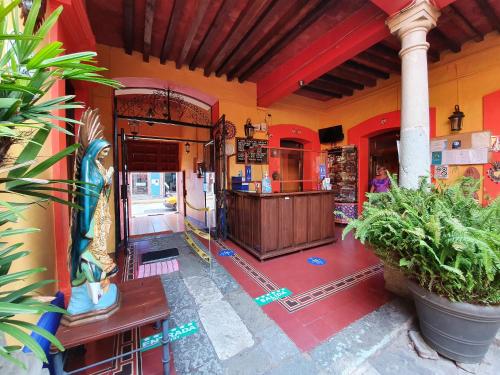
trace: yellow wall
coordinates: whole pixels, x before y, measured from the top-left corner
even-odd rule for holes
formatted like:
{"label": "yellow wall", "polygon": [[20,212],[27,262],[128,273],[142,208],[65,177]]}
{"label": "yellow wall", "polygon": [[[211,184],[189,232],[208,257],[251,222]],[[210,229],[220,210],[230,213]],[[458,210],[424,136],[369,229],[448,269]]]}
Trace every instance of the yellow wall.
{"label": "yellow wall", "polygon": [[[241,84],[236,81],[229,82],[224,78],[204,77],[201,68],[191,72],[188,68],[176,69],[174,63],[169,62],[162,66],[157,58],[151,58],[149,63],[143,62],[141,53],[130,55],[125,54],[122,49],[99,45],[97,47],[99,65],[108,68],[107,76],[115,78],[120,77],[145,77],[166,80],[194,88],[219,99],[219,115],[225,114],[226,118],[237,125],[237,136],[244,136],[243,125],[248,117],[255,123],[263,122],[267,113],[272,113],[272,124],[298,124],[318,129],[322,122],[320,111],[324,107],[324,103],[300,97],[291,97],[274,106],[271,110],[256,107],[256,85],[249,82]],[[92,93],[91,106],[99,108],[101,112],[101,117],[106,129],[106,138],[112,140],[112,91],[104,87],[94,87]],[[197,146],[192,145],[190,154],[186,155],[181,147],[182,167],[192,167],[192,160],[197,154],[202,155],[201,145]],[[191,170],[186,170],[186,181],[199,189],[201,186]],[[230,172],[233,176],[244,167],[235,164],[232,157],[230,165]],[[186,138],[195,138],[193,129],[185,129],[182,134]],[[262,168],[253,168],[254,179],[261,179]],[[206,135],[198,130],[198,139],[207,139]],[[109,243],[111,251],[114,241],[114,233],[112,233]],[[203,203],[195,198],[194,204]],[[195,216],[194,212],[187,212]],[[110,158],[107,163],[112,163]]]}
{"label": "yellow wall", "polygon": [[[471,42],[464,45],[461,53],[443,53],[440,61],[429,66],[430,106],[436,108],[437,123],[436,128],[437,137],[450,134],[450,129],[448,117],[453,112],[455,104],[459,104],[461,109],[465,114],[464,124],[462,132],[482,131],[483,127],[483,120],[482,99],[484,95],[500,89],[500,34],[492,33],[485,37],[485,41],[478,43]],[[376,115],[400,109],[400,76],[395,76],[386,81],[379,81],[377,87],[359,92],[352,97],[331,102],[331,107],[326,110],[324,125],[335,123],[343,125],[345,135],[348,129]],[[451,182],[464,173],[465,166],[450,167],[450,178],[445,182]],[[482,174],[482,166],[475,165],[478,169]]]}
{"label": "yellow wall", "polygon": [[[174,63],[160,64],[158,59],[152,58],[149,63],[143,62],[141,53],[125,54],[122,49],[97,45],[99,64],[109,69],[108,77],[147,77],[165,80],[191,87],[218,98],[219,102],[219,113],[237,125],[237,136],[243,136],[243,125],[248,117],[255,123],[263,121],[267,113],[272,114],[272,124],[299,124],[313,129],[317,129],[335,124],[342,124],[346,135],[348,129],[376,115],[400,109],[400,77],[396,74],[386,81],[380,80],[376,87],[357,92],[352,97],[326,102],[321,102],[293,95],[286,98],[268,108],[260,108],[256,106],[256,85],[249,82],[241,84],[236,81],[228,82],[225,78],[205,77],[200,69],[191,72],[188,68],[176,69]],[[461,109],[466,114],[463,132],[478,131],[482,130],[482,96],[500,88],[500,36],[496,33],[490,33],[482,43],[467,43],[459,54],[443,53],[440,62],[430,65],[429,70],[430,96],[430,106],[437,109],[437,136],[449,134],[448,116],[452,113],[455,104],[459,104]],[[94,87],[92,95],[92,106],[100,108],[108,139],[112,139],[112,91],[106,88]],[[452,167],[449,182],[463,174],[465,167]],[[183,166],[192,164],[192,158],[197,154],[194,146],[190,155],[183,154]],[[243,167],[234,163],[234,157],[230,164],[230,174],[235,175]],[[263,168],[253,168],[253,179],[260,179]],[[193,136],[185,131],[185,136]],[[115,241],[111,237],[110,244]]]}

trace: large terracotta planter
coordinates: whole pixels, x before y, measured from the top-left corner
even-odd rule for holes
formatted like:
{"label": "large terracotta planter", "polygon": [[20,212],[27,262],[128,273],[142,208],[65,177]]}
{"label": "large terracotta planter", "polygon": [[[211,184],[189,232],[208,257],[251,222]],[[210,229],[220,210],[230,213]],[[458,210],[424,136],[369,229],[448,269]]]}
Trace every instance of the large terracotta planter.
{"label": "large terracotta planter", "polygon": [[478,363],[483,359],[490,345],[493,341],[500,326],[500,306],[485,306],[453,302],[428,291],[411,281],[408,281],[408,287],[414,298],[422,334],[427,343],[439,353],[444,356],[456,361],[466,363]]}

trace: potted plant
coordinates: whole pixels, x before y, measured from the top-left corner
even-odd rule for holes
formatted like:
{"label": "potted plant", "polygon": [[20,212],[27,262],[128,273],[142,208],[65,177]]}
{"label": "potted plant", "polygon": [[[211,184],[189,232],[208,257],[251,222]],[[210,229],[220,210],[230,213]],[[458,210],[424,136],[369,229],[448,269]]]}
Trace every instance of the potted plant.
{"label": "potted plant", "polygon": [[450,186],[432,186],[424,180],[416,190],[401,188],[393,180],[390,192],[369,194],[360,217],[350,222],[344,231],[343,236],[352,231],[361,242],[370,244],[377,256],[387,264],[395,266],[405,273],[409,287],[414,298],[422,334],[428,344],[441,354],[456,361],[467,363],[481,362],[500,325],[500,201],[499,197],[484,208],[472,197],[479,184],[477,180],[464,178]]}
{"label": "potted plant", "polygon": [[[24,213],[35,205],[46,205],[50,202],[76,206],[60,196],[76,194],[69,186],[78,182],[40,178],[56,163],[75,151],[79,145],[72,145],[49,158],[40,158],[40,152],[52,130],[68,132],[56,125],[56,121],[80,123],[76,120],[56,116],[54,111],[78,108],[82,108],[82,104],[73,101],[74,96],[50,97],[49,92],[52,86],[60,80],[69,79],[88,81],[118,87],[117,82],[103,78],[98,72],[105,70],[94,65],[95,51],[63,55],[62,42],[48,43],[44,40],[62,12],[62,6],[49,15],[41,22],[38,16],[41,4],[40,0],[33,1],[23,28],[19,21],[18,6],[21,0],[7,1],[0,0],[0,220],[0,335],[9,335],[28,347],[41,361],[48,361],[39,343],[28,334],[32,331],[48,340],[62,350],[61,345],[54,335],[42,328],[18,318],[17,314],[40,314],[50,311],[65,312],[49,303],[49,299],[38,296],[36,290],[54,280],[44,280],[33,283],[26,283],[17,290],[12,284],[46,270],[42,267],[25,269],[12,273],[10,268],[13,262],[27,256],[29,252],[23,249],[23,243],[12,240],[13,236],[26,235],[39,230],[19,225]],[[0,356],[23,367],[24,363],[12,355],[22,348],[17,345],[0,345]],[[17,150],[13,152],[11,146],[17,143]],[[61,193],[57,197],[54,192]]]}

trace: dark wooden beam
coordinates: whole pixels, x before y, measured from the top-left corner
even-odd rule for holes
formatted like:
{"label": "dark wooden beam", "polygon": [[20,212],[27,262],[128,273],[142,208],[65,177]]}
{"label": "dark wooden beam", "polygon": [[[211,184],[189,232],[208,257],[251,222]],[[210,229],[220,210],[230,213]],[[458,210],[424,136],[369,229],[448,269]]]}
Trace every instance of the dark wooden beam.
{"label": "dark wooden beam", "polygon": [[154,16],[156,4],[156,0],[147,0],[145,6],[145,15],[144,30],[144,34],[143,41],[144,39],[143,50],[143,59],[145,62],[149,62],[149,58],[151,50],[151,45],[152,31],[154,20]]}
{"label": "dark wooden beam", "polygon": [[400,63],[395,63],[388,60],[380,57],[372,53],[367,50],[359,54],[352,59],[363,64],[389,73],[392,72],[400,74],[401,69],[400,67]]}
{"label": "dark wooden beam", "polygon": [[124,49],[127,54],[132,54],[134,41],[134,24],[135,18],[134,20],[135,0],[123,0],[123,6],[124,28],[123,33],[124,43]]}
{"label": "dark wooden beam", "polygon": [[165,64],[167,60],[168,55],[172,47],[173,42],[175,37],[175,29],[182,15],[182,11],[185,5],[185,0],[173,0],[174,2],[173,7],[170,18],[163,41],[162,48],[160,55],[160,63]]}
{"label": "dark wooden beam", "polygon": [[431,47],[430,47],[427,52],[428,61],[433,62],[438,62],[440,59],[440,52],[437,50]]}
{"label": "dark wooden beam", "polygon": [[197,5],[197,8],[194,20],[192,22],[185,41],[181,50],[176,60],[176,68],[180,69],[184,63],[192,45],[193,40],[196,35],[203,20],[211,0],[200,0]]}
{"label": "dark wooden beam", "polygon": [[305,86],[301,87],[301,90],[311,91],[312,92],[333,98],[342,98],[342,95],[338,93],[326,90],[316,88],[308,86]]}
{"label": "dark wooden beam", "polygon": [[430,37],[434,37],[440,41],[440,42],[446,46],[446,48],[456,53],[460,52],[461,48],[461,45],[444,34],[440,29],[436,27],[429,32]]}
{"label": "dark wooden beam", "polygon": [[347,80],[361,84],[367,87],[372,87],[376,86],[376,79],[373,78],[367,75],[362,74],[358,72],[354,72],[343,68],[341,64],[341,66],[337,67],[328,73],[329,75]]}
{"label": "dark wooden beam", "polygon": [[442,13],[450,17],[453,23],[459,26],[464,31],[472,35],[474,40],[477,42],[483,41],[484,37],[479,29],[478,29],[469,21],[467,17],[464,16],[458,7],[454,4],[450,4],[449,6],[442,9]]}
{"label": "dark wooden beam", "polygon": [[478,6],[483,14],[488,20],[488,21],[492,28],[498,30],[496,31],[500,32],[500,19],[498,15],[496,14],[495,10],[490,4],[487,0],[475,0]]}
{"label": "dark wooden beam", "polygon": [[241,70],[245,68],[254,57],[256,55],[260,52],[266,49],[266,48],[277,34],[278,35],[285,29],[292,29],[298,25],[293,23],[292,27],[287,26],[291,20],[298,18],[300,20],[310,11],[311,3],[313,7],[315,3],[305,0],[299,0],[282,15],[278,19],[270,29],[265,34],[261,35],[260,39],[255,43],[254,47],[247,51],[244,56],[240,58],[238,63],[233,67],[227,75],[229,80],[232,80]]}
{"label": "dark wooden beam", "polygon": [[344,79],[327,73],[320,77],[321,80],[328,82],[345,87],[351,89],[361,90],[364,89],[364,85],[353,81]]}
{"label": "dark wooden beam", "polygon": [[342,66],[342,67],[350,70],[356,72],[360,72],[366,75],[370,76],[374,78],[388,79],[390,75],[389,73],[380,70],[375,68],[370,67],[360,63],[355,62],[355,61],[350,60],[345,62]]}
{"label": "dark wooden beam", "polygon": [[328,91],[336,92],[340,94],[348,96],[352,96],[353,94],[353,89],[340,85],[334,83],[330,81],[324,80],[320,78],[317,79],[307,84],[307,86]]}
{"label": "dark wooden beam", "polygon": [[189,62],[189,69],[193,70],[198,67],[204,55],[212,44],[215,38],[220,32],[224,24],[225,12],[229,10],[232,5],[233,0],[223,0],[216,15],[213,20],[209,27],[197,49]]}
{"label": "dark wooden beam", "polygon": [[[241,50],[245,50],[244,46],[247,42],[252,34],[256,31],[261,34],[263,33],[260,32],[265,24],[266,18],[278,3],[276,0],[272,0],[267,4],[264,2],[254,2],[254,5],[258,6],[259,8],[257,12],[253,12],[254,17],[250,20],[252,24],[251,25],[240,39],[237,44],[222,61],[217,61],[217,56],[211,64],[218,65],[215,69],[217,78],[228,71],[230,60]],[[284,16],[280,19],[283,20]],[[265,8],[264,5],[268,5]],[[247,18],[249,18],[247,14]]]}
{"label": "dark wooden beam", "polygon": [[322,16],[327,8],[333,4],[330,0],[321,0],[314,8],[314,9],[302,18],[295,28],[294,28],[287,33],[275,43],[268,48],[267,52],[254,63],[239,75],[238,82],[244,82],[252,75],[270,60],[301,33]]}
{"label": "dark wooden beam", "polygon": [[395,64],[399,65],[400,63],[400,58],[398,52],[398,50],[395,50],[381,43],[378,43],[367,50],[370,53],[386,60],[388,60]]}

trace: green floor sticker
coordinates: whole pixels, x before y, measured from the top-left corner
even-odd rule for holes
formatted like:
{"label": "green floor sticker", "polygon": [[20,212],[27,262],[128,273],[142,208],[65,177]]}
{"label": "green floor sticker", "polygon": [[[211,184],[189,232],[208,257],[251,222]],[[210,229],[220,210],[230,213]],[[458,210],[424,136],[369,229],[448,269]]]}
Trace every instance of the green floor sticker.
{"label": "green floor sticker", "polygon": [[[172,342],[195,333],[198,331],[198,327],[195,321],[191,322],[169,330],[169,341]],[[142,352],[161,346],[162,333],[158,333],[153,335],[141,339],[141,350]]]}
{"label": "green floor sticker", "polygon": [[281,288],[281,289],[276,290],[258,297],[254,299],[256,303],[260,306],[263,306],[282,298],[292,295],[291,291],[285,288]]}

